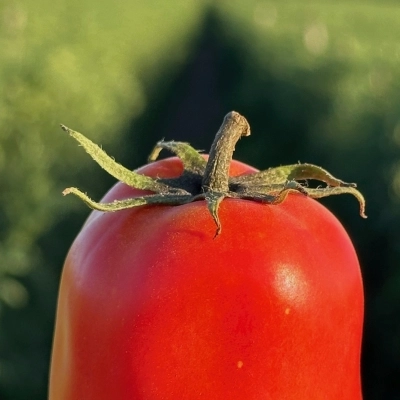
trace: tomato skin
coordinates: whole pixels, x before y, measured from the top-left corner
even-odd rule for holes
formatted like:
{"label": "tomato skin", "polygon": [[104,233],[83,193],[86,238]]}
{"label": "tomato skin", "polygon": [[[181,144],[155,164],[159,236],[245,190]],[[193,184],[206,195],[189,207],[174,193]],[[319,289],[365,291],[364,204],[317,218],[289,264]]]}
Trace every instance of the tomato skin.
{"label": "tomato skin", "polygon": [[[316,201],[301,194],[292,194],[280,205],[268,205],[244,200],[224,199],[219,211],[223,232],[214,239],[215,224],[203,200],[180,206],[148,206],[111,213],[92,212],[70,250],[64,267],[60,290],[50,376],[50,400],[104,399],[135,400],[258,399],[301,400],[358,400],[362,398],[360,380],[360,353],[363,318],[363,288],[358,260],[349,237],[340,223],[327,209]],[[173,177],[183,172],[181,162],[175,157],[144,166],[139,172],[150,176]],[[102,200],[106,202],[144,194],[118,182]],[[230,175],[238,175],[256,170],[233,160]]]}

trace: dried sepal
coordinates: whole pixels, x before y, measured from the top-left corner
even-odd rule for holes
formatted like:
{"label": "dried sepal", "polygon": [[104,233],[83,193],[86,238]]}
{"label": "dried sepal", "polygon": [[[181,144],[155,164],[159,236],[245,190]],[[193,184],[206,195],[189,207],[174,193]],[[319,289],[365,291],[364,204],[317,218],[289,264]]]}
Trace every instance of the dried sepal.
{"label": "dried sepal", "polygon": [[92,209],[104,212],[113,212],[131,208],[143,205],[153,205],[157,204],[172,205],[179,205],[192,200],[192,195],[179,195],[171,193],[169,194],[154,194],[122,200],[118,200],[108,203],[100,203],[94,201],[79,189],[72,187],[63,190],[63,195],[73,194],[79,198]]}
{"label": "dried sepal", "polygon": [[167,142],[163,141],[159,141],[154,148],[148,157],[148,161],[151,162],[155,161],[158,157],[161,150],[165,149],[179,157],[183,164],[184,170],[191,173],[197,174],[203,176],[207,162],[200,154],[200,153],[187,143],[183,142],[169,141]]}
{"label": "dried sepal", "polygon": [[221,193],[213,191],[210,191],[205,194],[205,198],[207,205],[209,211],[214,220],[217,227],[216,232],[214,237],[218,236],[221,232],[222,228],[219,218],[218,212],[220,204],[225,197],[228,197],[226,193]]}
{"label": "dried sepal", "polygon": [[366,204],[364,196],[358,190],[353,187],[326,187],[322,188],[304,188],[309,196],[315,199],[326,197],[333,195],[350,194],[354,196],[358,200],[360,209],[359,213],[362,218],[367,218],[365,211]]}
{"label": "dried sepal", "polygon": [[157,192],[168,192],[169,189],[167,185],[161,183],[154,179],[137,173],[126,168],[118,163],[97,145],[80,133],[68,128],[64,125],[61,125],[61,128],[74,138],[97,163],[111,175],[120,181],[134,188],[144,190],[149,190]]}
{"label": "dried sepal", "polygon": [[354,187],[357,185],[353,183],[347,183],[337,178],[336,178],[323,168],[312,164],[305,163],[303,164],[295,164],[271,168],[248,175],[244,175],[231,178],[230,182],[233,184],[239,184],[244,183],[248,185],[257,186],[277,184],[283,184],[287,181],[294,181],[311,179],[324,182],[330,186],[337,186]]}

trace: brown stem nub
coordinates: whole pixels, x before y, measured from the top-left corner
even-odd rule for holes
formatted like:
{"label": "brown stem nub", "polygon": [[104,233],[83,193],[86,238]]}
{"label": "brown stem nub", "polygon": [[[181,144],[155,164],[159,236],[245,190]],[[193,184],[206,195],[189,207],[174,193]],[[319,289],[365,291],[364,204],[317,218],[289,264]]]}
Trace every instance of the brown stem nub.
{"label": "brown stem nub", "polygon": [[216,135],[210,151],[209,156],[202,182],[202,185],[204,192],[212,191],[222,193],[227,193],[229,190],[228,182],[229,178],[229,168],[235,148],[237,142],[241,136],[250,136],[250,127],[245,117],[234,111],[232,111],[226,115],[220,128]]}

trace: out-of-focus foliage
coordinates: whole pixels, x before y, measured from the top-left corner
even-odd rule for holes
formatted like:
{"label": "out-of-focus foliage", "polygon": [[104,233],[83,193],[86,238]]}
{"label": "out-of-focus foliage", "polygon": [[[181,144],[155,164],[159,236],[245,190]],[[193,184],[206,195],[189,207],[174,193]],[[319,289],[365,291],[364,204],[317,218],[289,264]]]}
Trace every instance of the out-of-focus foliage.
{"label": "out-of-focus foliage", "polygon": [[88,212],[78,201],[60,196],[63,187],[72,185],[81,187],[97,200],[112,182],[57,126],[61,122],[84,133],[132,169],[144,161],[153,143],[161,138],[190,141],[197,148],[208,148],[224,114],[233,108],[248,117],[253,134],[238,144],[235,157],[261,168],[298,161],[320,164],[342,179],[356,181],[367,199],[368,221],[358,217],[356,201],[349,196],[324,201],[342,220],[354,241],[361,260],[366,288],[366,319],[363,366],[364,399],[396,399],[400,390],[398,379],[400,366],[400,217],[398,212],[400,193],[400,6],[390,1],[347,2],[291,0],[285,2],[252,0],[119,2],[84,0],[39,0],[35,2],[9,1],[0,6],[0,400],[44,399],[59,275],[65,253]]}

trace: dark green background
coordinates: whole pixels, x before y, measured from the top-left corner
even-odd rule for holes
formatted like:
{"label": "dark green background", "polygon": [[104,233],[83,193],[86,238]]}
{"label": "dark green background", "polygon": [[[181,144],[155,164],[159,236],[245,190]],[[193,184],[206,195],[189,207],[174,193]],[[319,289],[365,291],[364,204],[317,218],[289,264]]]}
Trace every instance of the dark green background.
{"label": "dark green background", "polygon": [[34,2],[9,0],[0,5],[0,400],[45,400],[57,291],[63,260],[73,239],[90,211],[73,197],[62,198],[61,191],[68,186],[78,186],[98,200],[114,181],[90,160],[57,126],[62,123],[87,135],[132,170],[143,164],[154,143],[161,138],[189,141],[195,148],[208,149],[225,113],[233,109],[245,115],[251,124],[252,136],[240,142],[234,157],[260,168],[301,161],[319,164],[344,180],[357,182],[367,201],[368,220],[359,218],[357,201],[348,195],[322,201],[340,218],[353,240],[362,266],[366,297],[366,312],[362,367],[364,400],[400,399],[400,107],[400,5],[393,1],[213,1],[175,0],[171,1],[121,2],[85,0],[38,0]]}

